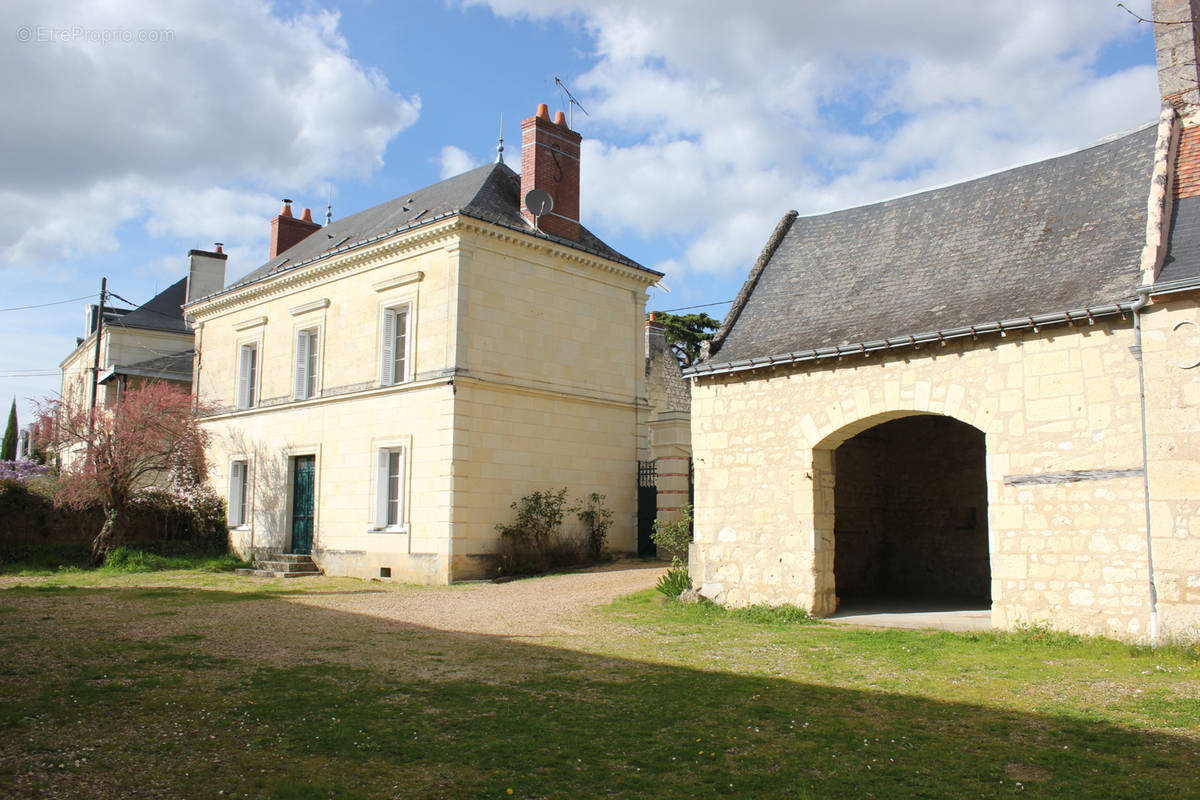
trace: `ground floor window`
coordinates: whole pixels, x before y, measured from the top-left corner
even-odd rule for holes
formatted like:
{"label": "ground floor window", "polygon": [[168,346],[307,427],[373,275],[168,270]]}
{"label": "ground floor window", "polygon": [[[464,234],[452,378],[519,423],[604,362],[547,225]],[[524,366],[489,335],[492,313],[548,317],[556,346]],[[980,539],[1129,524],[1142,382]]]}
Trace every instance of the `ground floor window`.
{"label": "ground floor window", "polygon": [[231,462],[230,479],[230,486],[228,502],[228,523],[232,528],[247,524],[248,520],[247,510],[248,504],[248,461],[238,461]]}
{"label": "ground floor window", "polygon": [[376,508],[376,527],[382,529],[401,529],[405,522],[404,490],[405,454],[404,447],[383,448],[378,451],[378,470]]}

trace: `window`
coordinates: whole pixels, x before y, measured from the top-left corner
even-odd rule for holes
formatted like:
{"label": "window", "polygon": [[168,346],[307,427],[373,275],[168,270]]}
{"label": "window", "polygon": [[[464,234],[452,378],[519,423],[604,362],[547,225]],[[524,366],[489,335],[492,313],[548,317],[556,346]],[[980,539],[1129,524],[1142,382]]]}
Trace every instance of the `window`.
{"label": "window", "polygon": [[376,529],[398,529],[404,527],[404,473],[405,467],[404,448],[390,448],[378,450],[378,473],[377,488]]}
{"label": "window", "polygon": [[407,369],[409,358],[408,348],[409,334],[409,306],[385,309],[383,313],[381,357],[381,385],[387,386],[404,382],[408,379]]}
{"label": "window", "polygon": [[297,331],[297,336],[295,354],[296,358],[295,367],[294,400],[304,400],[317,396],[318,356],[318,329],[314,328]]}
{"label": "window", "polygon": [[240,346],[239,367],[239,378],[237,400],[237,408],[242,409],[250,408],[255,405],[256,395],[257,364],[258,343],[252,343]]}
{"label": "window", "polygon": [[230,475],[230,486],[228,502],[228,523],[230,527],[238,527],[248,524],[248,495],[247,491],[248,483],[248,461],[232,461]]}

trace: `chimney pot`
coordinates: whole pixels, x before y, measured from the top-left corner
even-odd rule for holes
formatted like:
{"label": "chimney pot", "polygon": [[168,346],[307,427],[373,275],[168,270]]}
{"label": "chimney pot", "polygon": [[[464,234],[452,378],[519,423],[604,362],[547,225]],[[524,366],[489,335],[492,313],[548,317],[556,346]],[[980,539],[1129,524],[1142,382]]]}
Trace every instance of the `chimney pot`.
{"label": "chimney pot", "polygon": [[547,104],[543,103],[538,105],[536,115],[539,118],[545,119],[549,120],[549,115],[548,108]]}
{"label": "chimney pot", "polygon": [[311,219],[311,209],[304,209],[302,218],[297,218],[293,216],[291,208],[292,199],[283,199],[284,205],[280,213],[271,222],[271,230],[269,244],[269,258],[273,259],[310,235],[321,227]]}
{"label": "chimney pot", "polygon": [[223,253],[223,243],[219,242],[214,243],[215,247],[215,252],[219,254]]}
{"label": "chimney pot", "polygon": [[566,127],[566,119],[565,115],[563,111],[558,111],[555,115],[554,120],[555,124]]}

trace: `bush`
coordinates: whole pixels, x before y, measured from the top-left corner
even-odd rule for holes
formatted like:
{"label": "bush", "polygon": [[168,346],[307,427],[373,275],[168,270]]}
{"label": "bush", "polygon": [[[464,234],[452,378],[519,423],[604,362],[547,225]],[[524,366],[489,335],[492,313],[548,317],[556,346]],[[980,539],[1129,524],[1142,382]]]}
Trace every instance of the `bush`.
{"label": "bush", "polygon": [[679,519],[671,522],[665,522],[655,519],[651,539],[660,551],[660,555],[671,555],[673,562],[685,565],[687,561],[688,547],[692,540],[693,521],[692,516],[693,507],[689,504],[681,507]]}
{"label": "bush", "polygon": [[[511,524],[497,524],[496,529],[500,534],[500,575],[535,574],[558,568],[580,565],[600,558],[612,523],[612,512],[603,507],[604,495],[593,493],[570,509],[566,507],[566,487],[556,491],[535,491],[513,502],[510,507],[516,512],[516,518]],[[564,535],[560,530],[567,510],[575,513],[586,529],[581,536]]]}
{"label": "bush", "polygon": [[544,571],[551,567],[551,545],[556,541],[565,511],[566,487],[556,491],[534,491],[509,505],[516,513],[516,520],[509,525],[499,524],[495,528],[501,534],[500,572],[507,575],[536,573]]}
{"label": "bush", "polygon": [[677,598],[685,591],[691,588],[691,580],[685,567],[674,567],[661,576],[655,586],[658,591],[670,598]]}
{"label": "bush", "polygon": [[607,534],[613,523],[613,512],[603,506],[605,495],[593,492],[577,506],[571,509],[585,527],[587,554],[592,561],[597,561],[602,557],[605,544],[607,540]]}

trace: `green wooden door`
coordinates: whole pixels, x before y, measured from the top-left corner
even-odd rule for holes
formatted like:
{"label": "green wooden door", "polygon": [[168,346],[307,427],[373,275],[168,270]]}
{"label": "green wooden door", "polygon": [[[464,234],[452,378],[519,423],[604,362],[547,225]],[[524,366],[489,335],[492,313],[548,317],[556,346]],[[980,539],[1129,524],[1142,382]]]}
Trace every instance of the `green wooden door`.
{"label": "green wooden door", "polygon": [[315,463],[315,456],[298,456],[293,459],[292,547],[291,552],[297,554],[311,554],[313,535],[314,483]]}

